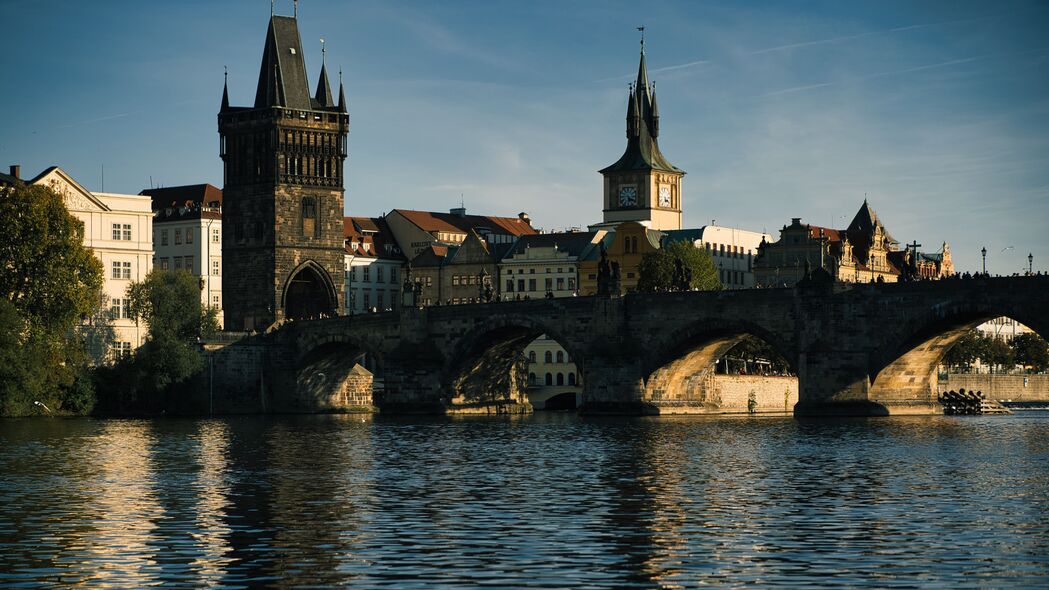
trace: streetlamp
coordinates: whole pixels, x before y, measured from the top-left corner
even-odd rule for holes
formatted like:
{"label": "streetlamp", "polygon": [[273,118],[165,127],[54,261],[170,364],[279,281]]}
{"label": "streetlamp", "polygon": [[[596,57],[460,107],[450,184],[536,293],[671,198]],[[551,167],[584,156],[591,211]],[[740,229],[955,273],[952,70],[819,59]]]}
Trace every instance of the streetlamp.
{"label": "streetlamp", "polygon": [[985,276],[987,272],[986,269],[986,257],[987,251],[986,247],[982,247],[981,250],[983,262],[983,273]]}
{"label": "streetlamp", "polygon": [[1029,265],[1029,269],[1028,273],[1029,275],[1033,275],[1033,253],[1029,253],[1028,257]]}

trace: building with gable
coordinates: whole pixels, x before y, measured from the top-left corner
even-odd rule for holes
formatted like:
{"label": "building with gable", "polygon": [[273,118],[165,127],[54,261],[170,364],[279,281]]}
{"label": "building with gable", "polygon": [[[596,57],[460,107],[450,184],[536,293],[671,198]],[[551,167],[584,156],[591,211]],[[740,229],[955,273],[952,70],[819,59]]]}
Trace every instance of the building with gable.
{"label": "building with gable", "polygon": [[618,284],[616,290],[621,294],[635,291],[638,283],[640,263],[644,255],[660,249],[663,232],[649,228],[639,222],[629,221],[616,225],[613,231],[608,231],[603,237],[597,248],[591,249],[579,264],[579,295],[597,295],[599,290],[598,280],[600,264],[604,258],[613,269],[618,269]]}
{"label": "building with gable", "polygon": [[780,239],[775,242],[765,242],[760,245],[754,265],[755,279],[758,286],[777,287],[794,285],[814,269],[823,268],[836,282],[893,282],[915,278],[939,278],[953,274],[949,248],[945,242],[939,255],[932,255],[901,249],[898,241],[891,236],[865,199],[860,208],[847,228],[839,229],[803,224],[800,218],[793,218],[791,224],[780,229]]}
{"label": "building with gable", "polygon": [[25,183],[49,187],[61,196],[69,212],[84,223],[84,243],[102,263],[104,272],[103,302],[109,309],[109,321],[113,331],[114,340],[111,351],[94,348],[89,351],[96,363],[117,356],[129,355],[142,344],[148,333],[148,327],[130,316],[127,289],[132,281],[142,281],[152,269],[153,252],[152,243],[152,213],[150,197],[89,191],[60,168],[54,165]]}
{"label": "building with gable", "polygon": [[488,244],[512,244],[518,236],[539,233],[532,227],[528,214],[520,213],[517,218],[467,214],[465,207],[452,208],[448,213],[395,209],[386,214],[385,220],[402,252],[411,260],[433,246],[443,247],[454,246],[463,243],[471,232],[475,232]]}
{"label": "building with gable", "polygon": [[138,194],[150,197],[153,211],[153,227],[154,267],[166,270],[185,270],[196,277],[201,287],[201,305],[217,309],[219,325],[223,326],[222,294],[222,190],[209,184],[197,184],[181,186],[145,189]]}

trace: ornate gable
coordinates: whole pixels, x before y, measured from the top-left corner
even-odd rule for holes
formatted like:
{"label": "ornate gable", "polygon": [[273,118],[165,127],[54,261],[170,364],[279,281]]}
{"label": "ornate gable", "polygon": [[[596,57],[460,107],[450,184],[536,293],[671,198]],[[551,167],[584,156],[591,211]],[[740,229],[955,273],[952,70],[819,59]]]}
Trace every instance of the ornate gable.
{"label": "ornate gable", "polygon": [[40,186],[47,186],[63,197],[66,208],[72,211],[110,211],[108,207],[61,169],[57,167],[52,167],[34,179],[29,183]]}

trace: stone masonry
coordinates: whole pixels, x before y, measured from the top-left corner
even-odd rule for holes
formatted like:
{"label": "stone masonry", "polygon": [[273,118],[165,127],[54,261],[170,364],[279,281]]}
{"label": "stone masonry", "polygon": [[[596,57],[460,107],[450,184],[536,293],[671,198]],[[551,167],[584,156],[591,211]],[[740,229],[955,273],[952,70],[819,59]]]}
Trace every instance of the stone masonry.
{"label": "stone masonry", "polygon": [[[834,287],[632,295],[619,298],[585,297],[406,309],[400,312],[289,323],[265,338],[269,350],[265,367],[266,398],[274,411],[338,411],[330,402],[352,372],[352,360],[367,354],[381,362],[374,379],[384,385],[373,397],[373,405],[385,412],[529,412],[522,364],[524,345],[543,332],[561,344],[583,373],[582,413],[670,414],[715,411],[731,395],[735,406],[744,403],[737,390],[762,387],[719,383],[711,372],[718,358],[746,333],[761,338],[778,350],[798,374],[795,415],[877,415],[938,412],[936,368],[945,351],[966,331],[986,319],[1006,315],[1049,335],[1049,277],[1015,277],[891,284],[863,284]],[[772,411],[785,401],[776,396],[756,400],[762,411]],[[303,397],[301,383],[313,383],[316,395]]]}

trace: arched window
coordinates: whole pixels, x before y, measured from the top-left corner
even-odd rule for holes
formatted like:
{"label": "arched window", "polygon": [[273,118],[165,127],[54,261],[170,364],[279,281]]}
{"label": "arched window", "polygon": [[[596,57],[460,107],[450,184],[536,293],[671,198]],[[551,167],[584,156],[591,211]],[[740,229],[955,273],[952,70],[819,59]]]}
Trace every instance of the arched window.
{"label": "arched window", "polygon": [[532,350],[534,351],[529,351],[528,356],[528,361],[531,363],[536,363],[537,359],[536,351]]}
{"label": "arched window", "polygon": [[564,374],[562,373],[557,373],[556,380],[558,386],[560,386],[564,385]]}
{"label": "arched window", "polygon": [[315,197],[303,197],[301,202],[302,234],[305,237],[315,237],[319,235],[319,225],[317,222],[317,203]]}
{"label": "arched window", "polygon": [[544,360],[546,364],[548,364],[552,363],[552,352],[550,351],[546,351],[544,355]]}
{"label": "arched window", "polygon": [[536,385],[537,379],[536,374],[534,373],[529,373],[528,379],[528,383],[531,387],[532,386]]}
{"label": "arched window", "polygon": [[545,385],[549,386],[553,384],[553,378],[551,373],[546,373],[545,376]]}
{"label": "arched window", "polygon": [[572,386],[576,385],[576,377],[575,373],[569,373],[568,376],[568,385]]}
{"label": "arched window", "polygon": [[556,357],[557,363],[564,363],[564,352],[559,350],[558,352],[557,350]]}

